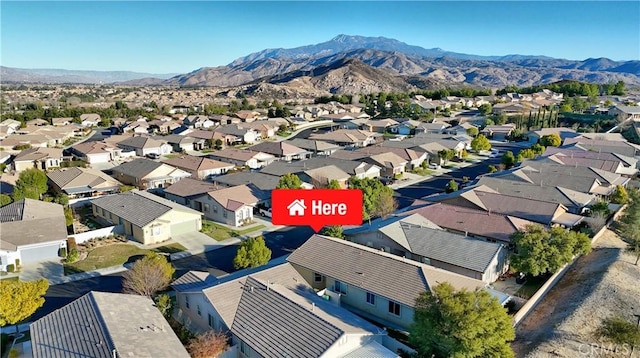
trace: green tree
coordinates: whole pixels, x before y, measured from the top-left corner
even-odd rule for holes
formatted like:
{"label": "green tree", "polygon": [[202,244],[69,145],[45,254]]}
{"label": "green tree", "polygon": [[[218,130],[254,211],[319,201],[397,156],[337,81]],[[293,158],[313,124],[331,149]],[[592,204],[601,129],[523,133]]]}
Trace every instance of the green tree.
{"label": "green tree", "polygon": [[394,212],[398,208],[398,204],[396,200],[393,195],[393,190],[382,190],[379,195],[376,201],[376,204],[374,212],[374,216],[385,218],[390,214]]}
{"label": "green tree", "polygon": [[276,187],[276,189],[299,189],[302,187],[302,183],[301,179],[295,174],[290,173],[283,175],[280,179]]}
{"label": "green tree", "polygon": [[505,358],[515,356],[508,342],[515,339],[515,332],[511,318],[499,302],[486,291],[479,288],[474,291],[464,289],[457,291],[448,283],[442,283],[432,288],[432,292],[424,292],[416,300],[414,322],[410,330],[409,340],[416,348],[418,357],[448,357],[473,358],[488,357]]}
{"label": "green tree", "polygon": [[591,216],[598,215],[602,216],[606,218],[607,217],[611,214],[611,212],[606,201],[599,201],[591,205],[589,209],[591,213]]}
{"label": "green tree", "polygon": [[170,283],[176,270],[167,260],[164,256],[154,252],[149,252],[141,259],[135,262],[132,268],[124,273],[123,278],[123,289],[125,293],[131,293],[144,296],[151,297],[158,292],[166,288]]}
{"label": "green tree", "polygon": [[449,161],[455,157],[455,151],[451,149],[443,149],[438,152],[438,154],[439,158],[443,160],[445,164]]}
{"label": "green tree", "polygon": [[625,87],[625,83],[621,80],[615,84],[614,89],[612,94],[615,95],[625,95],[626,93]]}
{"label": "green tree", "polygon": [[344,239],[343,228],[341,225],[336,225],[334,226],[328,226],[324,227],[321,234],[327,236],[343,239]]}
{"label": "green tree", "polygon": [[341,185],[340,184],[337,180],[333,179],[329,181],[327,185],[327,189],[341,189]]}
{"label": "green tree", "polygon": [[25,320],[29,317],[39,308],[43,305],[45,301],[44,296],[50,286],[46,278],[34,281],[4,280],[0,280],[0,326],[11,325],[19,323]]}
{"label": "green tree", "polygon": [[471,143],[471,146],[474,151],[489,150],[491,149],[491,145],[489,141],[484,135],[481,134],[474,138]]}
{"label": "green tree", "polygon": [[65,222],[67,227],[73,225],[74,218],[72,209],[70,207],[66,207],[64,208]]}
{"label": "green tree", "polygon": [[222,148],[223,142],[221,139],[216,139],[214,143],[215,145],[215,149],[219,149],[218,150]]}
{"label": "green tree", "polygon": [[536,154],[532,149],[524,149],[519,152],[519,156],[520,156],[525,159],[530,159],[535,158]]}
{"label": "green tree", "polygon": [[516,164],[516,159],[512,151],[506,151],[502,157],[501,162],[504,166],[508,169],[512,167]]}
{"label": "green tree", "polygon": [[524,231],[519,231],[513,234],[512,240],[515,245],[515,252],[511,259],[511,266],[516,270],[536,276],[547,273],[554,273],[564,265],[570,263],[575,255],[586,254],[590,252],[591,248],[591,242],[588,236],[584,233],[573,231],[569,231],[560,227],[554,227],[550,229],[546,229],[539,225],[528,225]]}
{"label": "green tree", "polygon": [[354,189],[360,189],[363,194],[363,220],[368,220],[387,211],[389,207],[388,197],[390,197],[395,200],[393,197],[393,190],[389,187],[383,184],[380,180],[369,178],[360,179],[353,177],[349,179],[349,188]]}
{"label": "green tree", "polygon": [[489,165],[488,168],[488,173],[494,173],[498,171],[498,169],[493,165]]}
{"label": "green tree", "polygon": [[452,179],[447,183],[446,188],[446,192],[449,193],[453,192],[458,190],[459,187],[457,183],[454,179]]}
{"label": "green tree", "polygon": [[478,108],[481,114],[486,116],[492,113],[492,105],[487,103],[479,106]]}
{"label": "green tree", "polygon": [[12,198],[8,195],[4,194],[0,194],[0,207],[7,205],[11,203],[12,203]]}
{"label": "green tree", "polygon": [[621,185],[617,185],[615,191],[612,195],[610,199],[612,203],[619,204],[626,204],[628,200],[628,194],[625,188]]}
{"label": "green tree", "polygon": [[171,317],[172,311],[172,304],[171,297],[167,294],[160,294],[154,298],[154,301],[158,309],[163,315],[167,319]]}
{"label": "green tree", "polygon": [[540,155],[544,153],[546,149],[544,146],[537,143],[530,147],[530,148],[536,155]]}
{"label": "green tree", "polygon": [[560,146],[562,142],[561,138],[558,134],[554,133],[553,134],[545,135],[540,139],[540,144],[546,147],[551,146],[556,147]]}
{"label": "green tree", "polygon": [[14,188],[13,196],[13,200],[16,201],[26,198],[40,200],[41,196],[48,190],[47,183],[47,177],[44,172],[36,168],[30,168],[21,172]]}
{"label": "green tree", "polygon": [[244,241],[240,244],[233,262],[234,269],[251,268],[261,266],[267,263],[271,259],[272,251],[267,247],[263,237],[259,236],[260,237],[250,238]]}
{"label": "green tree", "polygon": [[468,135],[472,137],[476,137],[478,135],[479,131],[477,127],[471,127],[466,130],[467,135]]}

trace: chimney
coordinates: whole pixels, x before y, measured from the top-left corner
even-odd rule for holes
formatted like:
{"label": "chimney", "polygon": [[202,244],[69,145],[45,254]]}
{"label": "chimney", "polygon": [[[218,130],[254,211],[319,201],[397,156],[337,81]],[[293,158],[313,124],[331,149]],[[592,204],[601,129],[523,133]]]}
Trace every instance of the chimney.
{"label": "chimney", "polygon": [[252,286],[250,286],[250,292],[253,293],[254,289],[254,287]]}

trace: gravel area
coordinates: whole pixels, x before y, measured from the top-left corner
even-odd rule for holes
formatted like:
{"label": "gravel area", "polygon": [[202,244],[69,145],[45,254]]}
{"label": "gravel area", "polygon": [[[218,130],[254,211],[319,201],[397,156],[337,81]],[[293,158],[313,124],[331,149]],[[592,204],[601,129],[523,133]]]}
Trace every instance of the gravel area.
{"label": "gravel area", "polygon": [[518,357],[534,358],[553,357],[640,357],[640,349],[633,351],[628,347],[618,347],[600,338],[596,332],[604,319],[616,315],[635,320],[633,314],[640,314],[640,266],[634,266],[634,256],[624,252],[625,243],[613,232],[608,230],[594,246],[593,252],[585,257],[581,257],[564,277],[551,291],[536,308],[517,328],[517,337],[512,346]]}

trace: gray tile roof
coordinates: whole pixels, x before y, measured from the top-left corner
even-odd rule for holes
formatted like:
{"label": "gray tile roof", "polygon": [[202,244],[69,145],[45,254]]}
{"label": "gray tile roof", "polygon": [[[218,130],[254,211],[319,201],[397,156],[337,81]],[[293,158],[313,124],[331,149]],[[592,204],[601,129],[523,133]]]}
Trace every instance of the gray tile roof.
{"label": "gray tile roof", "polygon": [[165,193],[172,194],[177,196],[186,198],[203,194],[216,190],[220,189],[220,187],[214,184],[207,182],[191,178],[184,178],[171,185],[164,190]]}
{"label": "gray tile roof", "polygon": [[294,138],[296,139],[287,140],[287,142],[297,147],[315,152],[339,149],[341,147],[335,144],[319,140],[314,140],[298,138]]}
{"label": "gray tile roof", "polygon": [[0,208],[0,249],[15,251],[18,246],[48,242],[65,240],[67,236],[67,232],[64,215],[64,211],[61,205],[53,203],[49,203],[31,199],[23,199],[16,202],[12,203]]}
{"label": "gray tile roof", "polygon": [[117,188],[122,185],[120,182],[100,171],[94,169],[88,168],[71,167],[48,172],[47,176],[51,182],[69,194],[74,193],[87,192],[103,190],[112,190]]}
{"label": "gray tile roof", "polygon": [[448,282],[456,289],[466,288],[471,290],[485,286],[484,282],[439,269],[417,262],[342,240],[319,235],[314,235],[288,257],[289,262],[360,288],[395,301],[410,307],[414,307],[416,298],[431,287],[443,282]]}
{"label": "gray tile roof", "polygon": [[298,147],[285,141],[280,142],[262,142],[252,146],[247,149],[260,152],[271,154],[280,157],[291,155],[299,155],[303,154],[308,153],[306,150]]}
{"label": "gray tile roof", "polygon": [[400,222],[405,238],[408,243],[410,251],[418,255],[472,270],[478,272],[484,272],[501,249],[502,245],[474,239],[451,233],[441,230],[417,226]]}
{"label": "gray tile roof", "polygon": [[309,169],[315,169],[327,166],[333,165],[337,167],[350,175],[354,175],[359,174],[372,167],[373,165],[364,162],[347,160],[332,158],[317,157],[306,160],[289,163],[277,161],[270,164],[263,168],[260,172],[262,173],[279,176],[290,173],[299,173]]}
{"label": "gray tile roof", "polygon": [[207,272],[197,271],[189,271],[177,279],[171,283],[173,289],[179,292],[193,292],[198,291],[206,287],[213,285],[217,280],[215,276],[211,275]]}
{"label": "gray tile roof", "polygon": [[154,139],[144,136],[134,136],[136,137],[131,137],[117,143],[120,146],[125,146],[135,148],[155,148],[160,147],[163,143],[162,141]]}
{"label": "gray tile roof", "polygon": [[113,172],[117,172],[134,177],[138,178],[142,178],[155,170],[161,166],[168,165],[163,163],[143,158],[137,158],[132,161],[126,162],[117,166],[111,169]]}
{"label": "gray tile roof", "polygon": [[229,186],[246,185],[250,184],[255,185],[259,190],[269,191],[275,189],[280,179],[276,176],[265,174],[258,172],[238,172],[236,173],[227,174],[213,178],[213,182]]}
{"label": "gray tile roof", "polygon": [[143,227],[155,220],[160,216],[172,210],[177,210],[197,214],[201,213],[144,191],[133,190],[128,192],[106,196],[92,200],[91,204],[110,212],[126,220],[139,227]]}
{"label": "gray tile roof", "polygon": [[30,327],[33,358],[79,357],[112,358],[114,348],[118,357],[190,357],[169,325],[151,299],[141,296],[99,292],[92,291],[69,304],[32,323]]}
{"label": "gray tile roof", "polygon": [[343,335],[343,331],[301,306],[294,304],[273,289],[266,290],[268,286],[249,276],[246,281],[231,329],[232,333],[248,345],[262,357],[269,357],[278,358],[282,357],[313,358],[319,357]]}

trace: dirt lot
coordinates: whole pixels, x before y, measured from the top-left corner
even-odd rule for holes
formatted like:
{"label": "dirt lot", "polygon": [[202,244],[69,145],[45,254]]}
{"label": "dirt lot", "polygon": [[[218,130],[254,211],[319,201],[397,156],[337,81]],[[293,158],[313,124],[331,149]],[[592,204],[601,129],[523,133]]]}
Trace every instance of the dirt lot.
{"label": "dirt lot", "polygon": [[625,243],[612,231],[607,231],[596,244],[592,253],[579,259],[571,269],[534,310],[517,328],[517,337],[512,346],[518,357],[536,358],[551,357],[640,357],[640,352],[637,348],[632,354],[630,347],[618,347],[601,339],[596,332],[604,318],[616,315],[635,321],[634,314],[640,314],[640,266],[633,266],[635,258],[624,252]]}

